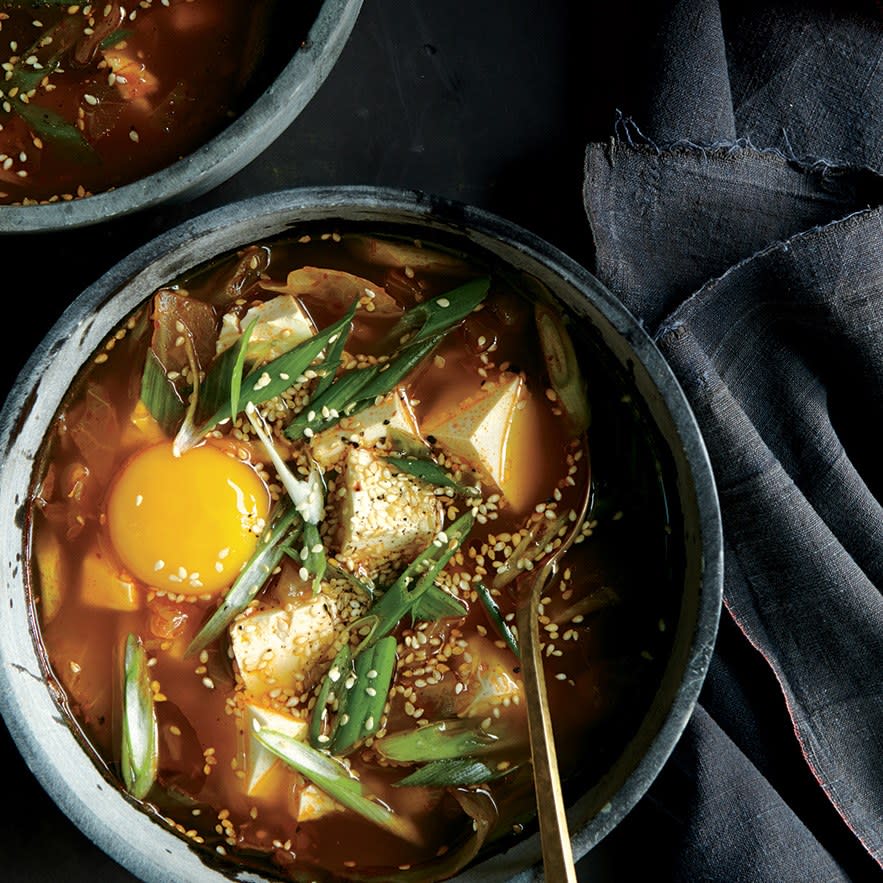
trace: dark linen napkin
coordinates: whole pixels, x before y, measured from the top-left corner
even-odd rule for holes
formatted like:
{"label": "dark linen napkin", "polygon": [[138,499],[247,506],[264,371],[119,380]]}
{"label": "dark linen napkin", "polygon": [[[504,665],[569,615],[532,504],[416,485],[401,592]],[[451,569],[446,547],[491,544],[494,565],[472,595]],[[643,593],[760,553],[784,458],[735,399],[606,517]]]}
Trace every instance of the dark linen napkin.
{"label": "dark linen napkin", "polygon": [[595,246],[595,272],[643,322],[676,372],[700,424],[714,468],[723,516],[725,544],[725,602],[717,647],[699,705],[681,742],[650,792],[612,836],[621,849],[623,880],[651,853],[655,880],[808,881],[883,879],[883,301],[883,13],[879,4],[760,3],[676,0],[651,13],[658,16],[654,82],[648,83],[646,102],[623,108],[610,142],[588,145],[583,196]]}

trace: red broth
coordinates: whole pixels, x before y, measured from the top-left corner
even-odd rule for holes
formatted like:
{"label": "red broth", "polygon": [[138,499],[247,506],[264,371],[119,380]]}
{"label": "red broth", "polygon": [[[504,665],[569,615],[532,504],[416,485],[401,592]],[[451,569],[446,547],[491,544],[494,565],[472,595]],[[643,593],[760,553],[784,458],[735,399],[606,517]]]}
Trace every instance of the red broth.
{"label": "red broth", "polygon": [[[120,780],[120,644],[128,633],[139,635],[147,652],[159,734],[157,777],[143,801],[144,809],[220,864],[253,868],[281,879],[443,879],[474,858],[509,846],[536,826],[519,663],[479,598],[477,582],[488,585],[505,621],[514,619],[516,582],[495,584],[528,527],[571,510],[591,472],[593,505],[544,600],[541,623],[544,660],[561,766],[569,800],[599,780],[634,732],[659,682],[677,612],[680,556],[671,545],[668,475],[653,433],[624,380],[594,343],[574,327],[592,411],[588,455],[583,455],[546,373],[531,301],[509,269],[441,250],[439,261],[411,266],[415,252],[391,263],[373,248],[379,241],[346,232],[304,233],[227,255],[172,283],[162,296],[200,305],[176,314],[194,341],[193,353],[202,371],[210,370],[222,314],[277,297],[293,269],[330,268],[332,283],[298,288],[298,298],[321,329],[340,316],[356,291],[373,290],[356,312],[344,369],[373,364],[400,310],[445,294],[471,279],[490,278],[488,296],[402,381],[420,426],[505,377],[522,378],[520,418],[507,455],[518,478],[506,494],[427,431],[426,451],[463,483],[481,482],[481,500],[435,490],[445,528],[475,505],[474,527],[437,582],[461,602],[463,610],[421,620],[404,615],[395,627],[396,666],[381,721],[345,758],[366,795],[408,821],[413,837],[402,838],[345,809],[308,814],[309,781],[280,763],[254,793],[248,793],[243,746],[249,735],[248,703],[309,721],[333,654],[321,653],[312,678],[295,686],[281,682],[255,700],[228,629],[196,654],[184,650],[219,603],[224,591],[168,590],[127,572],[113,543],[108,498],[133,459],[163,436],[138,407],[147,346],[157,346],[154,300],[132,316],[78,376],[42,452],[40,477],[30,511],[32,580],[49,676],[60,685],[70,717],[108,775]],[[500,739],[492,755],[494,779],[469,786],[400,787],[397,783],[422,764],[392,762],[382,753],[383,738],[440,720],[460,720]],[[320,532],[331,563],[363,579],[366,573],[343,559],[335,533],[342,518],[334,500],[346,489],[347,449],[389,455],[344,430],[340,458],[326,467],[327,504]],[[218,427],[209,442],[256,468],[274,498],[286,496],[279,479],[243,414]],[[284,559],[238,622],[249,623],[281,594],[297,608],[316,599],[298,555]],[[319,590],[335,604],[337,629],[348,623],[359,641],[359,620],[374,603],[331,570]],[[379,567],[378,597],[408,563],[393,557]],[[113,579],[96,588],[89,575],[96,556],[112,563]],[[317,456],[319,442],[308,437],[293,443],[286,456],[294,463],[307,447]],[[180,384],[187,368],[170,364],[177,341],[166,341],[164,366]],[[276,423],[279,430],[297,411],[294,398]],[[159,526],[162,543],[179,529]],[[313,391],[319,378],[303,377],[303,387]]]}
{"label": "red broth", "polygon": [[[242,109],[262,75],[258,66],[269,52],[276,0],[153,0],[125,2],[109,4],[58,4],[0,3],[0,62],[6,72],[0,90],[0,204],[31,204],[74,199],[118,187],[170,165],[216,135]],[[288,54],[297,46],[297,32],[291,32]]]}

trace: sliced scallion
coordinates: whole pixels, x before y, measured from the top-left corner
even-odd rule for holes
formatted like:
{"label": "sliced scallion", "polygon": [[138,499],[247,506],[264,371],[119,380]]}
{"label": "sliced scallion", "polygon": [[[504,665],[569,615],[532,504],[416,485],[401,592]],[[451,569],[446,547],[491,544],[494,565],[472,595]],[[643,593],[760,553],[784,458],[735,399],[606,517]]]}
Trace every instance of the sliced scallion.
{"label": "sliced scallion", "polygon": [[50,109],[33,103],[26,104],[18,100],[15,104],[15,112],[25,121],[35,134],[64,148],[82,161],[97,161],[97,155],[94,149],[77,127]]}
{"label": "sliced scallion", "polygon": [[367,646],[388,634],[406,614],[412,611],[419,598],[434,584],[436,578],[460,547],[471,530],[475,519],[473,512],[469,510],[448,527],[443,536],[437,537],[405,570],[370,609],[368,615],[376,619],[376,626],[363,644]]}
{"label": "sliced scallion", "polygon": [[336,424],[343,417],[351,416],[368,407],[401,383],[439,342],[440,336],[404,348],[388,362],[346,372],[327,388],[322,396],[314,398],[291,422],[285,430],[286,437],[295,440],[310,434],[315,434]]}
{"label": "sliced scallion", "polygon": [[350,416],[373,404],[377,398],[387,394],[410,374],[440,342],[443,336],[475,309],[488,294],[489,278],[474,280],[450,292],[417,305],[404,313],[387,337],[394,354],[386,363],[349,371],[326,385],[321,394],[315,395],[286,428],[285,435],[292,441],[319,432],[336,424],[342,416]]}
{"label": "sliced scallion", "polygon": [[153,349],[148,349],[142,376],[140,397],[145,406],[167,435],[171,435],[184,417],[186,407],[173,382],[169,379],[165,370]]}
{"label": "sliced scallion", "polygon": [[254,405],[249,401],[245,409],[248,420],[268,454],[285,489],[304,521],[316,525],[324,513],[324,485],[320,469],[312,463],[308,478],[303,480],[296,477],[277,449],[271,435],[272,431]]}
{"label": "sliced scallion", "polygon": [[328,748],[336,755],[345,755],[378,730],[380,726],[395,667],[397,640],[392,636],[387,636],[355,657],[353,675],[337,685],[335,691],[338,701],[337,720]]}
{"label": "sliced scallion", "polygon": [[249,340],[258,322],[255,318],[245,329],[233,347],[234,357],[229,381],[231,414],[238,414],[240,409],[240,397],[243,373]]}
{"label": "sliced scallion", "polygon": [[[341,319],[264,365],[259,367],[242,379],[237,412],[233,415],[228,395],[201,427],[201,433],[208,432],[224,420],[235,417],[247,404],[258,405],[278,396],[294,385],[326,347],[337,340],[337,335],[348,333],[355,310],[355,304]],[[238,356],[228,356],[226,350],[212,366],[206,379],[208,389],[229,388],[229,378],[231,374],[231,364]]]}
{"label": "sliced scallion", "polygon": [[414,620],[429,621],[433,622],[448,617],[462,617],[468,615],[468,608],[464,602],[449,593],[434,583],[428,590],[419,597],[411,609],[411,615]]}
{"label": "sliced scallion", "polygon": [[131,795],[140,800],[145,798],[155,781],[158,763],[158,729],[145,649],[138,635],[129,633],[125,641],[123,655],[123,664],[121,768],[124,786]]}
{"label": "sliced scallion", "polygon": [[569,424],[569,428],[574,435],[581,435],[590,425],[590,413],[585,382],[580,369],[573,343],[561,317],[554,309],[538,301],[535,306],[535,320],[550,382]]}
{"label": "sliced scallion", "polygon": [[462,787],[485,783],[512,771],[508,766],[503,772],[493,769],[481,761],[468,758],[454,758],[431,761],[395,783],[396,787]]}
{"label": "sliced scallion", "polygon": [[317,398],[323,395],[328,388],[335,382],[337,372],[342,362],[343,353],[352,327],[352,322],[338,337],[331,346],[321,366],[318,370],[320,377],[312,397]]}
{"label": "sliced scallion", "polygon": [[327,560],[323,543],[317,525],[307,520],[304,525],[303,538],[303,549],[306,554],[302,558],[302,564],[313,577],[312,586],[314,593],[318,592],[327,568]]}
{"label": "sliced scallion", "polygon": [[301,518],[293,503],[286,500],[277,506],[269,525],[260,539],[256,549],[226,594],[221,604],[197,634],[187,648],[186,655],[198,653],[221,634],[239,613],[243,611],[259,592],[283,556],[286,543],[291,541],[290,532],[302,530]]}
{"label": "sliced scallion", "polygon": [[486,297],[490,286],[490,279],[485,277],[472,280],[451,291],[425,301],[407,310],[389,332],[386,339],[393,346],[399,346],[405,342],[409,345],[444,334],[468,316]]}
{"label": "sliced scallion", "polygon": [[338,686],[342,689],[348,677],[352,676],[352,651],[348,641],[338,651],[321,684],[312,712],[308,731],[310,744],[317,749],[328,744],[333,736],[333,723],[330,719],[331,706],[338,701]]}
{"label": "sliced scallion", "polygon": [[374,403],[377,398],[385,396],[405,379],[441,341],[442,335],[440,334],[427,339],[422,339],[411,342],[387,362],[376,367],[377,369],[360,388],[356,407],[346,409],[346,414],[352,414]]}
{"label": "sliced scallion", "polygon": [[520,659],[520,650],[514,633],[505,620],[489,589],[479,580],[474,585],[477,594],[493,626],[515,656]]}
{"label": "sliced scallion", "polygon": [[431,484],[452,489],[455,493],[467,496],[480,496],[481,492],[479,488],[464,485],[456,481],[453,476],[435,462],[426,458],[406,457],[391,455],[385,457],[385,461],[400,471],[411,475]]}
{"label": "sliced scallion", "polygon": [[406,840],[416,842],[420,839],[413,824],[406,818],[395,813],[384,804],[366,794],[360,782],[352,776],[344,764],[323,752],[279,732],[264,728],[256,732],[256,739],[266,748],[322,790],[338,803],[377,825]]}
{"label": "sliced scallion", "polygon": [[500,747],[500,738],[481,728],[475,720],[455,718],[435,722],[424,727],[393,733],[376,742],[374,746],[383,757],[400,763],[419,762],[480,756],[492,752]]}

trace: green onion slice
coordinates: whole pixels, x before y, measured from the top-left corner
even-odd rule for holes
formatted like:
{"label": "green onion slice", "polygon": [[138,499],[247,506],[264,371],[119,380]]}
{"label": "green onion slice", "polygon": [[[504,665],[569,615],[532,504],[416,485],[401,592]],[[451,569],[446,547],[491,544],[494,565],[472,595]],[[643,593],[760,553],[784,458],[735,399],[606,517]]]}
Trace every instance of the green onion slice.
{"label": "green onion slice", "polygon": [[36,135],[63,148],[82,162],[98,160],[96,152],[77,127],[52,110],[34,103],[26,104],[17,99],[14,105],[15,111],[28,125]]}
{"label": "green onion slice", "polygon": [[[435,337],[448,331],[470,314],[486,298],[490,284],[490,278],[485,277],[472,280],[449,292],[423,302],[407,310],[389,332],[386,339],[392,346],[400,346],[404,343],[410,345]],[[415,334],[405,337],[416,329]]]}
{"label": "green onion slice", "polygon": [[316,397],[296,415],[286,429],[285,436],[292,440],[300,439],[305,435],[315,434],[336,424],[344,416],[351,416],[375,403],[378,398],[386,395],[403,381],[435,347],[441,338],[437,337],[405,348],[386,363],[346,372],[327,388],[322,396]]}
{"label": "green onion slice", "polygon": [[[352,676],[352,651],[348,641],[339,650],[325,675],[319,690],[310,720],[308,735],[310,744],[317,749],[328,744],[333,736],[333,726],[329,721],[330,707],[337,699],[339,684],[342,693],[347,678]],[[325,732],[326,728],[332,732]]]}
{"label": "green onion slice", "polygon": [[[484,278],[472,281],[448,293],[419,304],[405,312],[386,338],[394,354],[385,364],[349,371],[325,385],[321,394],[314,395],[309,404],[294,418],[285,431],[285,436],[292,440],[301,439],[308,429],[314,434],[336,424],[341,416],[350,416],[373,404],[378,397],[384,396],[401,383],[439,343],[444,335],[460,322],[484,300],[489,288],[489,279]],[[338,416],[322,416],[335,411]],[[324,382],[331,376],[330,372],[323,377]]]}
{"label": "green onion slice", "polygon": [[376,742],[374,746],[384,758],[398,762],[408,763],[481,756],[497,750],[500,746],[499,737],[481,728],[477,721],[466,719],[455,718],[435,722],[426,726],[391,734]]}
{"label": "green onion slice", "polygon": [[468,606],[462,601],[449,593],[436,584],[432,584],[426,592],[419,597],[411,609],[412,620],[418,620],[434,622],[447,617],[462,617],[468,615]]}
{"label": "green onion slice", "polygon": [[344,755],[350,752],[379,729],[395,668],[397,640],[392,636],[388,636],[355,657],[353,675],[336,685],[335,690],[339,703],[334,731],[328,746],[334,755]]}
{"label": "green onion slice", "polygon": [[121,767],[124,786],[131,795],[140,800],[144,799],[155,782],[158,763],[158,729],[145,649],[139,637],[131,632],[125,640],[123,666]]}
{"label": "green onion slice", "polygon": [[479,488],[464,485],[456,481],[453,476],[435,462],[425,458],[407,457],[392,455],[385,457],[385,461],[400,471],[404,472],[430,484],[451,489],[456,493],[466,496],[480,496],[481,492]]}
{"label": "green onion slice", "polygon": [[324,546],[317,525],[307,520],[304,525],[303,540],[303,549],[306,554],[301,560],[303,565],[313,577],[312,589],[314,593],[318,593],[327,568],[327,559]]}
{"label": "green onion slice", "polygon": [[301,518],[293,503],[287,500],[276,506],[268,527],[261,538],[256,549],[226,594],[221,604],[197,634],[188,647],[185,655],[191,655],[199,652],[220,635],[240,612],[244,610],[257,595],[285,553],[285,545],[292,540],[289,535],[293,528],[298,532],[302,529]]}
{"label": "green onion slice", "polygon": [[504,770],[493,769],[482,761],[467,758],[436,760],[428,763],[396,782],[395,787],[463,787],[485,783],[506,775],[515,768],[508,765]]}
{"label": "green onion slice", "polygon": [[305,522],[315,525],[322,519],[324,512],[324,501],[325,487],[321,471],[312,461],[309,475],[306,480],[298,479],[280,454],[272,437],[272,430],[254,405],[249,402],[246,406],[246,416],[267,452],[288,495]]}
{"label": "green onion slice", "polygon": [[446,541],[438,537],[414,560],[368,611],[368,616],[376,619],[376,627],[362,645],[368,646],[388,634],[406,614],[412,611],[419,598],[434,584],[436,578],[461,546],[471,530],[475,519],[474,512],[468,511],[445,530]]}
{"label": "green onion slice", "polygon": [[478,581],[474,585],[477,594],[493,626],[515,656],[520,659],[520,650],[514,633],[504,618],[490,591],[482,582]]}
{"label": "green onion slice", "polygon": [[[294,385],[329,343],[335,343],[340,335],[348,334],[355,311],[355,303],[342,318],[268,363],[257,368],[243,378],[236,413],[232,413],[229,397],[223,402],[201,427],[200,432],[204,434],[226,419],[235,418],[247,404],[258,405],[270,400],[281,394]],[[208,389],[229,388],[229,379],[232,374],[231,363],[239,355],[229,356],[229,349],[213,364],[206,379]]]}
{"label": "green onion slice", "polygon": [[419,843],[420,838],[413,823],[389,809],[386,805],[366,794],[360,782],[352,776],[344,764],[323,752],[279,732],[265,728],[256,732],[256,738],[266,748],[330,796],[335,801],[373,823],[404,839]]}
{"label": "green onion slice", "polygon": [[552,308],[538,301],[535,305],[535,319],[549,379],[574,435],[579,435],[587,429],[590,423],[590,414],[585,381],[580,370],[572,340],[559,314]]}
{"label": "green onion slice", "polygon": [[238,414],[240,409],[240,398],[243,374],[248,345],[250,339],[258,320],[254,319],[245,329],[232,348],[235,353],[229,381],[231,414]]}
{"label": "green onion slice", "polygon": [[159,358],[153,349],[148,349],[142,376],[140,397],[145,406],[167,435],[171,435],[184,417],[186,407],[174,384],[169,378]]}
{"label": "green onion slice", "polygon": [[312,397],[319,398],[335,381],[337,372],[341,364],[345,347],[352,328],[351,322],[345,331],[339,335],[330,348],[318,372],[321,376]]}

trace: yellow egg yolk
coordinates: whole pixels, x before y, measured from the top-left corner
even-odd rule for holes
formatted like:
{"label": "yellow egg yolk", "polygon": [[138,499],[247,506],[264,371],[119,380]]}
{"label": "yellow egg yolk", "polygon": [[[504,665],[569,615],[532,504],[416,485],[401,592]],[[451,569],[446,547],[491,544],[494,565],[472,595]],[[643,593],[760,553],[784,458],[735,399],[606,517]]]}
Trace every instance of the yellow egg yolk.
{"label": "yellow egg yolk", "polygon": [[251,465],[235,459],[209,443],[174,456],[171,443],[163,442],[140,451],[127,461],[111,487],[106,510],[110,539],[123,565],[139,580],[168,592],[195,596],[216,593],[232,583],[255,548],[269,510],[268,489]]}

